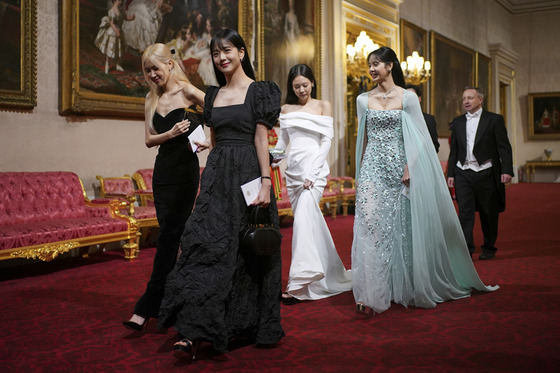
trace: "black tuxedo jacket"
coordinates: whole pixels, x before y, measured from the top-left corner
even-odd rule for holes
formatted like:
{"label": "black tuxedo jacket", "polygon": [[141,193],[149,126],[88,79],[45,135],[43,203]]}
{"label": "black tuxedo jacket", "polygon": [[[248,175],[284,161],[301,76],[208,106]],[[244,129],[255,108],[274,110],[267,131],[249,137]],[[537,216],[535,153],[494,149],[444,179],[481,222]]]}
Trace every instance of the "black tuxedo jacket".
{"label": "black tuxedo jacket", "polygon": [[438,141],[437,127],[436,122],[434,116],[431,115],[426,113],[423,113],[424,118],[430,135],[434,144],[434,145],[436,152],[439,152],[439,149],[440,145]]}
{"label": "black tuxedo jacket", "polygon": [[[481,116],[477,130],[473,149],[473,153],[478,163],[482,164],[491,159],[492,164],[494,179],[500,198],[500,211],[505,211],[505,186],[501,181],[501,174],[508,174],[514,177],[512,157],[512,149],[507,134],[504,119],[501,115],[483,110]],[[455,167],[458,161],[462,164],[466,162],[467,147],[466,124],[466,116],[462,115],[453,119],[450,146],[450,152],[448,162],[448,177],[455,177]]]}

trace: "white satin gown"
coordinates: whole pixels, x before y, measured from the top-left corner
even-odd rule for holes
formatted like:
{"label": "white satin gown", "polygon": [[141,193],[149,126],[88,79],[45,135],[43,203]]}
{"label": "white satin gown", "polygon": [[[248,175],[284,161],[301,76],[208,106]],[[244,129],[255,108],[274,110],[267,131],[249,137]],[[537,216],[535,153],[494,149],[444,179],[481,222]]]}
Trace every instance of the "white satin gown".
{"label": "white satin gown", "polygon": [[[350,270],[346,270],[337,252],[329,230],[319,206],[319,202],[322,196],[330,170],[326,160],[333,136],[333,117],[318,115],[302,112],[293,112],[279,115],[281,132],[276,148],[286,150],[288,143],[290,146],[285,173],[286,177],[286,184],[294,216],[292,244],[292,255],[287,292],[294,297],[301,300],[317,300],[351,290],[352,283]],[[313,181],[313,187],[309,189],[302,188],[306,179]]]}

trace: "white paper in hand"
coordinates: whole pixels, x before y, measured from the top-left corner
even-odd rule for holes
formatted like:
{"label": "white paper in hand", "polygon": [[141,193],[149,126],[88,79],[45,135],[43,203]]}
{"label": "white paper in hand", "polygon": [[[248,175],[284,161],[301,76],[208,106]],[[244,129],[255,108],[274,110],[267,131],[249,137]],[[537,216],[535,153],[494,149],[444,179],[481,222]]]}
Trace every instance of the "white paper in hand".
{"label": "white paper in hand", "polygon": [[242,192],[245,199],[246,204],[249,206],[257,197],[261,187],[261,179],[260,177],[258,178],[253,180],[245,184],[241,185]]}
{"label": "white paper in hand", "polygon": [[202,143],[202,142],[206,141],[205,132],[204,134],[203,126],[199,125],[195,129],[188,137],[191,147],[191,148],[195,153],[197,151],[198,147],[194,142]]}
{"label": "white paper in hand", "polygon": [[410,188],[404,185],[403,186],[401,192],[407,199],[410,199]]}

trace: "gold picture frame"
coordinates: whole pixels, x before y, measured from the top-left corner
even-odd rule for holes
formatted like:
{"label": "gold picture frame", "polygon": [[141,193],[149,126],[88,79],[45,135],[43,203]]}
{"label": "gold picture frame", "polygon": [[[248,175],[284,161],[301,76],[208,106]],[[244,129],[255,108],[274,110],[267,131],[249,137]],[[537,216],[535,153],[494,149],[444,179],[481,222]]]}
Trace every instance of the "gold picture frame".
{"label": "gold picture frame", "polygon": [[552,92],[550,93],[532,93],[528,94],[528,117],[529,139],[534,140],[560,140],[560,92]]}
{"label": "gold picture frame", "polygon": [[33,0],[20,0],[19,5],[3,4],[0,10],[3,21],[0,27],[0,50],[2,50],[2,57],[0,61],[0,73],[3,77],[0,81],[0,107],[26,109],[32,109],[37,105],[36,84],[37,24],[37,2]]}
{"label": "gold picture frame", "polygon": [[[256,70],[258,79],[273,81],[279,86],[283,94],[282,103],[286,95],[286,82],[290,68],[295,64],[304,63],[310,65],[318,85],[320,86],[321,70],[321,0],[300,0],[296,1],[284,0],[257,0],[258,18],[257,33],[258,41]],[[321,89],[317,90],[319,97]]]}
{"label": "gold picture frame", "polygon": [[[107,2],[95,2],[80,0],[59,0],[59,42],[60,46],[59,61],[59,111],[61,115],[72,115],[76,114],[136,118],[144,118],[144,97],[148,90],[141,68],[141,47],[134,48],[129,46],[122,51],[120,70],[115,66],[118,60],[104,55],[94,42],[102,27],[103,19],[108,17]],[[233,0],[222,6],[228,8],[205,14],[203,20],[210,18],[214,32],[222,27],[236,28],[247,41],[252,39],[253,17],[251,9],[251,0]],[[180,17],[186,16],[176,3],[174,7],[167,7],[165,0],[162,6],[152,13],[158,17],[158,25],[156,42],[161,41],[166,43],[178,40],[183,29],[187,27]],[[206,25],[199,25],[199,35],[212,35],[205,29]],[[124,9],[125,18],[131,18],[131,9]],[[201,72],[198,64],[203,63],[194,59],[197,65],[194,74]],[[173,15],[172,22],[165,23],[166,15]],[[213,74],[213,68],[205,70],[207,74]],[[237,1],[237,8],[230,6]],[[134,14],[136,21],[141,16]],[[109,70],[103,68],[109,64]],[[206,63],[213,63],[210,58]],[[197,26],[190,23],[191,28]]]}
{"label": "gold picture frame", "polygon": [[[406,58],[411,55],[415,51],[426,60],[428,60],[428,31],[403,19],[400,19],[400,38],[401,42],[400,55],[400,61],[406,61]],[[427,111],[427,105],[428,101],[426,98],[428,94],[426,83],[420,85],[424,98],[421,102],[422,111]]]}
{"label": "gold picture frame", "polygon": [[475,51],[449,39],[435,32],[430,32],[432,70],[430,99],[431,107],[431,114],[436,118],[438,137],[450,137],[451,132],[448,124],[456,117],[464,113],[461,100],[463,89],[467,86],[473,86],[475,81]]}

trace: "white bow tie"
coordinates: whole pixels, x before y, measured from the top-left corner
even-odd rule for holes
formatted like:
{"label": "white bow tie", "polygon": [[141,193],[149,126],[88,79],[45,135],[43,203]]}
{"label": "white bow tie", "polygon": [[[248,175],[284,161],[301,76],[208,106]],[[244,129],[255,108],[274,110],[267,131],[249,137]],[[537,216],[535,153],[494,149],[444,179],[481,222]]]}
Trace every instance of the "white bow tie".
{"label": "white bow tie", "polygon": [[466,114],[466,118],[469,119],[478,118],[479,116],[479,112],[477,112],[473,114],[471,114],[467,112]]}

